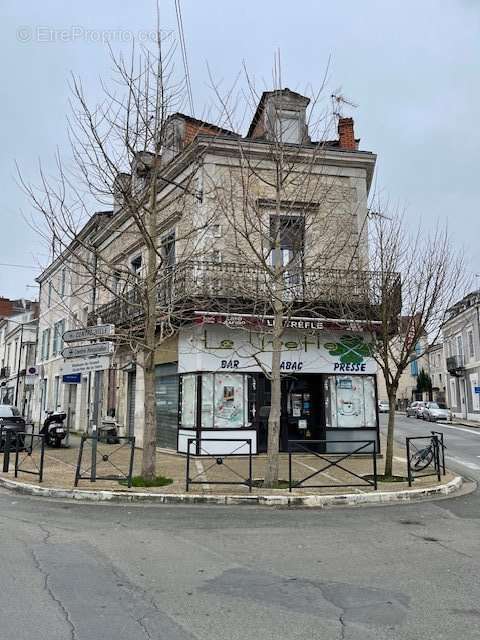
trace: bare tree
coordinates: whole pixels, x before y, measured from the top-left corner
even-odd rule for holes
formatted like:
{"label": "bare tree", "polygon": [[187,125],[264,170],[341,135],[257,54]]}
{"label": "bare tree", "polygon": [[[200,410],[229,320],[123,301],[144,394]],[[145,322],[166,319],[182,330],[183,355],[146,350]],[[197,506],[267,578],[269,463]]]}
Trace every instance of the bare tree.
{"label": "bare tree", "polygon": [[[447,228],[437,225],[433,231],[427,232],[419,227],[412,229],[401,212],[391,211],[377,202],[369,223],[369,242],[371,273],[364,297],[368,302],[361,315],[357,312],[356,316],[363,319],[363,328],[370,335],[371,352],[383,374],[389,403],[387,442],[385,460],[385,477],[392,477],[396,398],[401,376],[411,363],[424,355],[426,346],[435,344],[439,338],[446,310],[462,295],[467,285],[463,253],[454,248]],[[425,349],[417,348],[423,342]],[[345,305],[347,316],[350,306]]]}
{"label": "bare tree", "polygon": [[[343,186],[339,170],[329,163],[328,154],[329,149],[328,134],[336,120],[322,105],[321,98],[325,83],[308,97],[281,89],[280,73],[278,68],[273,78],[276,89],[259,96],[247,75],[247,95],[255,106],[269,100],[266,124],[268,132],[261,131],[259,138],[255,138],[256,132],[251,130],[246,138],[232,142],[232,158],[220,177],[216,174],[208,184],[214,197],[219,218],[225,221],[227,229],[223,260],[231,260],[236,297],[222,298],[222,305],[228,304],[228,312],[248,313],[270,321],[258,329],[269,338],[271,359],[266,362],[263,353],[256,354],[257,361],[271,385],[271,402],[268,420],[268,439],[264,486],[273,487],[278,484],[282,379],[293,373],[282,369],[285,334],[291,318],[306,314],[314,318],[337,317],[335,310],[353,288],[344,277],[347,268],[361,269],[366,261],[366,234],[360,237],[363,227],[362,212],[366,215],[366,202],[355,202],[348,187]],[[223,116],[232,127],[235,114],[249,112],[242,99],[232,99],[232,91],[223,98],[218,87],[214,86]],[[307,114],[305,120],[282,120],[286,98]]]}
{"label": "bare tree", "polygon": [[[177,81],[174,68],[175,44],[159,34],[156,49],[133,49],[129,59],[111,53],[114,74],[110,82],[102,82],[102,99],[90,104],[79,78],[72,77],[69,128],[71,155],[65,162],[59,153],[56,160],[57,173],[53,178],[40,166],[39,185],[34,186],[19,172],[21,183],[40,219],[36,218],[31,222],[51,247],[51,261],[67,265],[74,281],[74,296],[91,304],[90,324],[99,319],[117,324],[115,339],[117,351],[127,350],[144,372],[144,416],[142,474],[145,479],[153,479],[156,474],[155,353],[176,330],[188,311],[175,281],[175,272],[199,253],[199,238],[208,221],[179,223],[183,210],[193,210],[203,194],[197,187],[198,162],[192,162],[178,180],[169,179],[166,131],[166,120],[183,105],[185,98],[185,86],[183,80]],[[129,251],[141,247],[144,258],[133,270],[127,260]],[[162,242],[161,231],[175,228],[176,237]],[[113,210],[90,216],[93,207],[111,205]]]}

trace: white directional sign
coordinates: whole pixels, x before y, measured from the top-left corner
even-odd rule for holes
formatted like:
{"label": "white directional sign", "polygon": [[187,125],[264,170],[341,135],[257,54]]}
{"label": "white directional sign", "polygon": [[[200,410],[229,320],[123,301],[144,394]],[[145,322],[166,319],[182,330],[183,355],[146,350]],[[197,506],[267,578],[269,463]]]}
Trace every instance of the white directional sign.
{"label": "white directional sign", "polygon": [[111,324],[105,324],[103,325],[98,325],[85,328],[66,331],[63,335],[63,340],[66,342],[72,342],[96,339],[113,335],[115,330],[115,325]]}
{"label": "white directional sign", "polygon": [[106,370],[110,368],[111,364],[110,356],[100,356],[99,357],[77,358],[66,361],[63,366],[62,376],[80,373],[81,374],[85,374],[99,370]]}
{"label": "white directional sign", "polygon": [[65,359],[74,358],[83,358],[91,356],[109,355],[113,353],[113,342],[99,342],[92,344],[75,346],[63,348],[62,354]]}

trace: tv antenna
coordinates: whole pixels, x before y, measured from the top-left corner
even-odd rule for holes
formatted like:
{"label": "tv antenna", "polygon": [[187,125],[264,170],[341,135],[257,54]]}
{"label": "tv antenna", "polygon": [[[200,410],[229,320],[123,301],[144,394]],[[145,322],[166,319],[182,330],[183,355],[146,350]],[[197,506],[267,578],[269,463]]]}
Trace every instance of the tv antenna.
{"label": "tv antenna", "polygon": [[356,108],[359,106],[356,104],[341,93],[341,89],[338,89],[337,91],[331,94],[333,114],[339,118],[343,116],[343,106],[347,105],[352,108]]}

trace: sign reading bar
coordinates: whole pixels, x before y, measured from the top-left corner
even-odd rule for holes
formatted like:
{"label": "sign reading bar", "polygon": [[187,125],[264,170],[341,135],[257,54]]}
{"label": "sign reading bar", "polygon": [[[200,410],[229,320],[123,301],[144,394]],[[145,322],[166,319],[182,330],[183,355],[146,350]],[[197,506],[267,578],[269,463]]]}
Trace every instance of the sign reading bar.
{"label": "sign reading bar", "polygon": [[85,374],[99,370],[107,370],[111,365],[110,359],[107,355],[98,357],[82,358],[72,359],[64,363],[63,370],[63,377],[70,376],[74,374]]}
{"label": "sign reading bar", "polygon": [[76,346],[63,348],[62,354],[65,359],[71,358],[75,358],[92,356],[109,355],[113,353],[113,342],[100,342],[93,344]]}
{"label": "sign reading bar", "polygon": [[66,331],[63,335],[63,340],[66,342],[71,342],[95,339],[109,336],[114,334],[115,326],[112,324],[105,324],[103,325],[98,325],[85,328]]}

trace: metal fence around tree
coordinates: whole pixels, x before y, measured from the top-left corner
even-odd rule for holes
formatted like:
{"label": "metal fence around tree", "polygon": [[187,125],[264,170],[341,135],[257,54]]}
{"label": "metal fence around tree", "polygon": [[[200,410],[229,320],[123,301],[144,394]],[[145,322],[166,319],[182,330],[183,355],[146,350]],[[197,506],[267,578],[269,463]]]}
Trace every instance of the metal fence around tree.
{"label": "metal fence around tree", "polygon": [[[323,439],[319,440],[288,440],[289,491],[295,488],[349,488],[372,486],[376,491],[378,478],[377,469],[377,446],[375,440],[328,440]],[[368,476],[362,475],[345,466],[345,461],[354,459],[358,455],[368,455],[371,459],[371,472]],[[301,463],[305,468],[309,468],[310,472],[300,478],[293,479],[292,460],[299,455],[308,455],[316,458],[308,465]],[[329,484],[313,484],[308,482],[315,478],[319,478],[323,475],[333,481]],[[334,453],[320,453],[326,448],[327,444],[336,446],[340,449]],[[328,469],[339,473],[339,479],[327,473]],[[343,482],[344,477],[351,478],[350,482]],[[312,467],[316,460],[320,468]]]}
{"label": "metal fence around tree", "polygon": [[132,485],[132,479],[135,449],[135,436],[118,436],[116,444],[110,444],[100,441],[97,436],[84,434],[81,438],[75,475],[75,487],[82,480],[93,482],[104,480],[114,480],[125,483],[130,489]]}
{"label": "metal fence around tree", "polygon": [[17,437],[15,448],[15,460],[14,475],[16,479],[19,473],[27,474],[37,476],[40,484],[43,480],[45,454],[45,439],[43,435],[31,433],[16,434],[22,436],[22,439]]}
{"label": "metal fence around tree", "polygon": [[[212,438],[205,439],[197,438],[188,438],[187,443],[186,478],[186,491],[188,492],[191,485],[228,485],[247,486],[250,493],[253,485],[252,450],[252,439]],[[198,457],[210,459],[211,463],[206,468],[202,465],[192,476],[192,460]],[[232,446],[228,454],[215,452],[218,443],[228,443]],[[238,467],[238,460],[243,460],[247,466],[246,470]],[[196,453],[192,453],[192,446],[194,442]],[[230,462],[235,458],[237,463]],[[218,476],[216,470],[221,471]],[[226,478],[222,477],[226,471]],[[244,451],[247,446],[247,452]]]}

